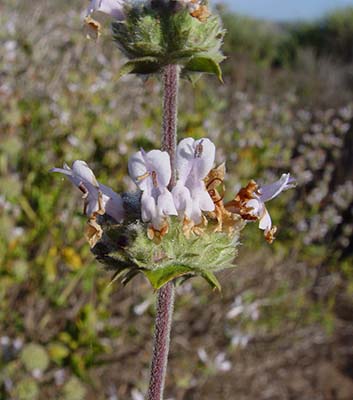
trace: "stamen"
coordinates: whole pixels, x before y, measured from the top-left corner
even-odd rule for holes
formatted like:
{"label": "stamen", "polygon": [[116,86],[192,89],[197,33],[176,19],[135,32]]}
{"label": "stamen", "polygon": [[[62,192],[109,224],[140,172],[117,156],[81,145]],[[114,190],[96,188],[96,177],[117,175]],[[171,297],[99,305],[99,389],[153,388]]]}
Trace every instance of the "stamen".
{"label": "stamen", "polygon": [[140,182],[149,176],[150,176],[150,173],[147,171],[146,173],[142,175],[137,177],[136,180],[138,182]]}
{"label": "stamen", "polygon": [[203,140],[201,140],[200,143],[197,144],[195,150],[194,154],[194,158],[200,158],[202,156],[203,150],[203,146],[202,144]]}
{"label": "stamen", "polygon": [[88,194],[88,190],[81,181],[79,185],[78,186],[78,187],[81,191],[83,194],[82,198],[84,199],[86,198]]}
{"label": "stamen", "polygon": [[151,174],[153,185],[154,187],[158,187],[157,174],[155,171],[152,171]]}

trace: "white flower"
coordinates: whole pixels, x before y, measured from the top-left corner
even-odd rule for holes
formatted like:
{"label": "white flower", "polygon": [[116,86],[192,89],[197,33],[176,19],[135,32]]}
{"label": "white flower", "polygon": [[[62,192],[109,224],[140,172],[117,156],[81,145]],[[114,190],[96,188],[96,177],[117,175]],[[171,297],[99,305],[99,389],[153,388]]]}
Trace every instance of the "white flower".
{"label": "white flower", "polygon": [[50,172],[58,172],[67,176],[69,180],[83,192],[84,206],[84,213],[91,217],[96,213],[103,214],[105,213],[113,218],[120,223],[124,220],[124,211],[122,198],[110,188],[104,185],[98,183],[92,171],[84,161],[77,160],[72,164],[72,169],[66,164],[64,164],[64,168],[53,168]]}
{"label": "white flower", "polygon": [[255,181],[250,181],[246,188],[241,189],[233,201],[230,202],[225,205],[228,210],[232,212],[238,213],[246,220],[259,220],[259,228],[264,231],[265,237],[268,242],[272,243],[277,229],[275,226],[272,226],[272,221],[269,213],[265,205],[266,202],[276,197],[282,192],[291,188],[295,187],[295,179],[291,177],[289,173],[287,174],[283,174],[279,180],[271,184],[260,187],[258,187]]}
{"label": "white flower", "polygon": [[177,215],[177,211],[174,204],[172,195],[167,188],[171,177],[171,172],[170,159],[167,152],[158,150],[153,150],[147,153],[143,149],[133,155],[129,160],[128,167],[130,176],[142,191],[141,204],[141,214],[143,222],[151,222],[154,230],[161,232],[162,237],[167,231],[168,226],[166,219],[168,215]]}
{"label": "white flower", "polygon": [[87,16],[91,15],[93,12],[98,11],[105,13],[118,20],[123,20],[125,19],[124,8],[125,0],[91,0],[90,5],[87,11]]}
{"label": "white flower", "polygon": [[190,137],[181,141],[177,147],[176,164],[178,179],[176,185],[172,191],[175,204],[180,216],[184,216],[196,225],[202,223],[202,211],[213,211],[215,207],[213,202],[205,187],[204,179],[210,171],[213,165],[215,157],[215,145],[208,139],[195,140]]}

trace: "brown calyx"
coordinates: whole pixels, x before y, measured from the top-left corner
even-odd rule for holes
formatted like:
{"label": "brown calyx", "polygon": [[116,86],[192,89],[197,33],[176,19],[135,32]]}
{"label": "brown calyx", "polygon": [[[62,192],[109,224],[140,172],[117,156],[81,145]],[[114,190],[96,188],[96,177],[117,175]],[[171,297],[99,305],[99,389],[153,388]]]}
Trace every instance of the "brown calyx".
{"label": "brown calyx", "polygon": [[86,240],[87,240],[90,246],[90,248],[93,248],[102,237],[103,233],[103,231],[100,225],[96,222],[97,213],[94,213],[89,219],[86,226],[85,233]]}
{"label": "brown calyx", "polygon": [[277,227],[276,226],[272,226],[272,228],[268,230],[267,229],[264,233],[265,240],[270,244],[272,244],[275,239],[275,235],[277,231]]}
{"label": "brown calyx", "polygon": [[225,208],[229,211],[233,213],[239,214],[244,220],[248,220],[255,221],[259,218],[251,213],[252,208],[247,206],[248,201],[257,197],[258,193],[258,187],[257,183],[252,179],[245,188],[240,189],[240,190],[233,200],[225,204]]}
{"label": "brown calyx", "polygon": [[230,235],[234,231],[235,225],[239,220],[239,215],[233,213],[226,209],[223,200],[225,189],[224,183],[225,171],[225,163],[223,163],[215,168],[211,170],[207,177],[205,179],[206,188],[209,194],[215,205],[215,210],[209,213],[210,217],[217,220],[217,225],[214,231],[217,232],[227,231]]}
{"label": "brown calyx", "polygon": [[200,5],[198,9],[189,14],[193,17],[196,18],[200,21],[203,22],[207,20],[207,19],[211,14],[207,6],[203,5]]}
{"label": "brown calyx", "polygon": [[97,40],[101,34],[101,24],[90,16],[87,16],[84,21],[86,29],[86,34],[87,38]]}
{"label": "brown calyx", "polygon": [[168,233],[169,229],[169,225],[167,221],[168,220],[165,220],[163,226],[158,230],[152,226],[152,224],[149,225],[147,229],[147,235],[149,239],[154,241],[157,244],[159,244],[164,236]]}

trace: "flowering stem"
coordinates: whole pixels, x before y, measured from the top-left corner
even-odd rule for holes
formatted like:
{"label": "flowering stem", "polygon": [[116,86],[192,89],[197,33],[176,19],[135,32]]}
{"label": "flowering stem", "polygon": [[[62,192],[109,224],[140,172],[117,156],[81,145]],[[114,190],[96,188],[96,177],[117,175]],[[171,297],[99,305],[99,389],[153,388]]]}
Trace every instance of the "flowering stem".
{"label": "flowering stem", "polygon": [[[156,312],[155,329],[150,381],[147,400],[163,400],[163,394],[166,374],[170,340],[170,335],[174,301],[175,290],[173,282],[169,282],[158,291],[156,307]],[[179,67],[176,65],[168,65],[164,68],[163,75],[163,87],[164,91],[163,104],[163,127],[162,150],[167,151],[170,157],[172,174],[169,186],[171,188],[176,184],[176,172],[175,163],[177,136],[177,106],[179,79]]]}
{"label": "flowering stem", "polygon": [[158,292],[156,308],[155,333],[154,338],[153,352],[150,381],[147,399],[150,400],[162,400],[166,374],[170,340],[170,334],[173,310],[174,302],[174,293],[175,291],[173,282],[169,282],[161,288]]}
{"label": "flowering stem", "polygon": [[176,174],[175,161],[177,138],[177,104],[178,98],[179,76],[179,67],[176,65],[168,65],[164,68],[163,75],[163,87],[164,91],[163,102],[163,127],[162,150],[167,151],[170,157],[172,175],[170,182],[170,188],[174,187],[176,182]]}

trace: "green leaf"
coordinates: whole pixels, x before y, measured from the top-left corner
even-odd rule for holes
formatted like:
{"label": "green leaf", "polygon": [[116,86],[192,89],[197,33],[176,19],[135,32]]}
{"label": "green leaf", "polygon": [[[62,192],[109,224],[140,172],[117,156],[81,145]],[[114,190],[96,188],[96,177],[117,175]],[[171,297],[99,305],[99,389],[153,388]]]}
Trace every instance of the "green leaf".
{"label": "green leaf", "polygon": [[202,277],[209,283],[212,288],[218,290],[220,293],[221,291],[221,286],[218,280],[212,271],[203,271],[202,273]]}
{"label": "green leaf", "polygon": [[15,394],[17,399],[20,400],[34,400],[38,399],[39,393],[39,388],[37,383],[33,379],[29,378],[25,378],[19,382],[15,388]]}
{"label": "green leaf", "polygon": [[148,279],[152,285],[154,289],[158,289],[170,281],[174,279],[182,276],[188,274],[193,273],[193,271],[190,267],[183,265],[171,265],[153,270],[143,270],[143,272]]}
{"label": "green leaf", "polygon": [[157,59],[153,57],[143,57],[141,58],[137,58],[127,62],[123,66],[119,72],[119,79],[124,76],[131,73],[142,74],[148,74],[156,72],[161,68]]}
{"label": "green leaf", "polygon": [[215,74],[222,83],[223,83],[222,74],[221,68],[220,68],[219,64],[212,59],[213,58],[205,57],[194,57],[185,65],[185,69],[188,71],[195,72],[202,72],[206,73]]}
{"label": "green leaf", "polygon": [[60,365],[62,365],[63,361],[70,353],[70,351],[67,346],[59,342],[55,342],[50,344],[49,343],[48,349],[51,360]]}
{"label": "green leaf", "polygon": [[194,86],[195,86],[197,82],[198,82],[202,75],[202,73],[190,72],[185,72],[184,70],[181,76],[181,77],[187,80]]}

